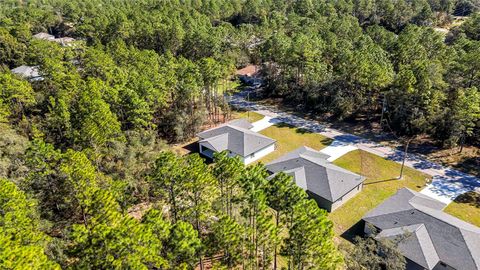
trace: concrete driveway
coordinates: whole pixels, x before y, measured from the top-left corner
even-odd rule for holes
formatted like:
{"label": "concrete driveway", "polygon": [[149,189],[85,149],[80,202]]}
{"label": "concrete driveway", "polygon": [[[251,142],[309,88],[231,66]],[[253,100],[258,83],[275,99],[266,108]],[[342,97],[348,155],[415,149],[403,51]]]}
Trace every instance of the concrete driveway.
{"label": "concrete driveway", "polygon": [[[244,92],[230,97],[229,102],[232,106],[248,110],[252,110],[269,117],[267,121],[260,120],[258,126],[260,130],[265,126],[280,122],[283,122],[296,127],[307,129],[333,139],[335,144],[323,150],[333,154],[332,157],[337,158],[344,154],[357,148],[396,162],[401,164],[404,154],[403,152],[374,142],[357,136],[329,128],[315,121],[308,120],[285,112],[280,111],[275,108],[246,101]],[[448,204],[454,200],[459,195],[476,189],[480,189],[480,179],[474,176],[463,173],[457,170],[434,163],[413,154],[409,154],[405,163],[406,166],[423,172],[433,177],[432,183],[420,192],[424,194]]]}
{"label": "concrete driveway", "polygon": [[[271,117],[272,116],[265,116],[264,118],[258,121],[252,123],[253,127],[251,129],[252,131],[257,132],[258,132],[269,127],[273,125],[281,122],[279,119]],[[260,113],[262,112],[257,112]]]}

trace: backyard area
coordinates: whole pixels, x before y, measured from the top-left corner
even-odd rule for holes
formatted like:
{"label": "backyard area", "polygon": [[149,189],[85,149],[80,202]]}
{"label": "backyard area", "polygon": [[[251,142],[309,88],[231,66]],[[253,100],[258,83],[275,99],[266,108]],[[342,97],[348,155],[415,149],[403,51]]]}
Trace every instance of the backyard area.
{"label": "backyard area", "polygon": [[324,148],[329,145],[332,141],[332,139],[323,136],[319,134],[310,132],[306,130],[293,127],[289,125],[283,124],[277,124],[258,132],[273,139],[277,140],[276,149],[274,152],[268,155],[260,160],[265,164],[289,152],[294,150],[299,147],[303,146],[307,146],[317,150]]}

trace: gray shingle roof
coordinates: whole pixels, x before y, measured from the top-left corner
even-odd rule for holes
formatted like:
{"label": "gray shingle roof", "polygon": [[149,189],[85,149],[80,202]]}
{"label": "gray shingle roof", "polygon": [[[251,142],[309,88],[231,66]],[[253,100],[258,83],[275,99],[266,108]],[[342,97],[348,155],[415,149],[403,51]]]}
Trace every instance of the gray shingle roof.
{"label": "gray shingle roof", "polygon": [[266,165],[267,169],[271,172],[276,173],[282,171],[293,176],[298,186],[315,194],[329,201],[334,202],[359,185],[365,180],[365,178],[335,165],[326,160],[329,156],[313,149],[303,146],[277,159]]}
{"label": "gray shingle roof", "polygon": [[39,72],[38,66],[27,66],[24,65],[20,66],[11,70],[12,73],[19,75],[25,78],[33,78],[31,79],[37,78],[41,78],[41,76]]}
{"label": "gray shingle roof", "polygon": [[200,139],[199,143],[205,144],[210,148],[218,152],[228,150],[238,155],[245,157],[275,143],[275,140],[250,130],[248,129],[254,126],[245,119],[239,119],[227,123],[218,127],[196,134]]}
{"label": "gray shingle roof", "polygon": [[401,230],[405,228],[415,228],[412,234],[405,237],[399,243],[398,247],[404,256],[427,269],[432,269],[439,262],[443,262],[456,269],[475,270],[480,269],[480,228],[456,218],[441,211],[446,205],[442,203],[417,192],[404,188],[399,191],[376,208],[366,214],[363,219],[381,230],[379,237],[391,237],[397,232],[398,237],[402,234]]}
{"label": "gray shingle roof", "polygon": [[44,40],[54,40],[55,38],[55,36],[49,34],[44,32],[39,32],[41,33],[38,33],[32,36],[34,38]]}
{"label": "gray shingle roof", "polygon": [[424,224],[416,224],[408,226],[400,227],[384,230],[377,235],[376,238],[387,238],[398,243],[398,249],[401,250],[405,257],[407,257],[414,261],[426,269],[432,269],[438,263],[439,259],[427,230]]}
{"label": "gray shingle roof", "polygon": [[60,37],[62,38],[57,38],[53,39],[53,41],[58,43],[62,45],[62,46],[66,46],[76,41],[74,38],[70,37]]}

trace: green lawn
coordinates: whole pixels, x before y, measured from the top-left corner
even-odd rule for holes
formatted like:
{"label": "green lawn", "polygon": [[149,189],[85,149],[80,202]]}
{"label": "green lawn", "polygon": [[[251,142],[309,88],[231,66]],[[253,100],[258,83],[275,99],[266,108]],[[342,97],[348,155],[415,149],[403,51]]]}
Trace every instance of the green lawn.
{"label": "green lawn", "polygon": [[472,191],[461,195],[455,199],[455,201],[450,204],[443,210],[447,213],[480,227],[480,194],[476,193]]}
{"label": "green lawn", "polygon": [[346,238],[352,237],[354,233],[359,231],[351,227],[361,220],[362,216],[392,195],[400,188],[407,187],[416,191],[420,190],[425,186],[426,180],[429,176],[413,169],[409,168],[405,168],[403,180],[397,180],[401,165],[395,162],[387,160],[373,154],[361,150],[357,150],[349,153],[334,161],[335,164],[339,166],[360,174],[367,177],[362,191],[357,195],[342,206],[329,215],[334,224],[336,234],[341,235],[345,233]]}
{"label": "green lawn", "polygon": [[274,152],[261,159],[262,163],[267,163],[281,156],[302,146],[307,146],[317,150],[319,150],[329,145],[332,140],[328,138],[316,133],[312,133],[305,130],[296,128],[288,125],[283,124],[279,124],[267,128],[259,132],[264,135],[277,140],[276,149]]}
{"label": "green lawn", "polygon": [[250,112],[244,111],[233,111],[233,118],[237,119],[240,118],[246,118],[251,122],[255,122],[260,120],[264,118],[264,115],[251,111]]}

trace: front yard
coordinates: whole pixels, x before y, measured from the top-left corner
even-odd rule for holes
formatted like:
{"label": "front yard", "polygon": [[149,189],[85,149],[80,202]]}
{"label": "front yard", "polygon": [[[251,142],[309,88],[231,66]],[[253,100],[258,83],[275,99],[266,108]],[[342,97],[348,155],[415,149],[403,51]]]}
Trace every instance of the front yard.
{"label": "front yard", "polygon": [[[367,177],[363,191],[347,202],[337,210],[329,215],[335,225],[335,231],[337,235],[341,235],[348,231],[344,236],[349,237],[349,229],[359,221],[364,214],[378,205],[393,194],[399,189],[405,187],[418,191],[424,188],[427,180],[430,176],[410,168],[405,168],[403,180],[397,180],[400,170],[401,165],[395,162],[387,160],[373,154],[361,150],[357,150],[348,153],[333,162],[337,165]],[[259,133],[277,140],[277,149],[272,153],[260,160],[265,164],[297,148],[305,145],[317,150],[324,148],[330,144],[333,140],[316,133],[313,133],[284,124],[278,124],[263,130]]]}
{"label": "front yard", "polygon": [[456,198],[455,201],[448,205],[444,210],[447,213],[480,227],[480,194],[472,191],[473,192],[468,192]]}
{"label": "front yard", "polygon": [[274,152],[261,159],[261,161],[265,164],[277,158],[302,146],[307,146],[317,150],[324,148],[329,145],[332,141],[332,139],[326,137],[316,133],[311,132],[284,124],[278,124],[267,128],[259,132],[264,135],[277,140],[276,149]]}
{"label": "front yard", "polygon": [[360,150],[356,150],[345,155],[334,161],[336,165],[367,177],[362,191],[339,208],[329,215],[335,226],[335,231],[337,235],[341,235],[345,238],[349,239],[357,232],[355,227],[351,227],[360,221],[363,215],[380,204],[386,199],[396,193],[397,190],[406,187],[418,191],[423,189],[429,176],[413,169],[405,167],[404,176],[402,180],[398,180],[401,165],[395,162],[387,160],[373,154]]}
{"label": "front yard", "polygon": [[260,120],[264,118],[264,115],[251,111],[250,112],[246,111],[241,111],[235,110],[233,111],[232,112],[232,118],[237,119],[243,118],[247,118],[248,121],[252,123]]}

